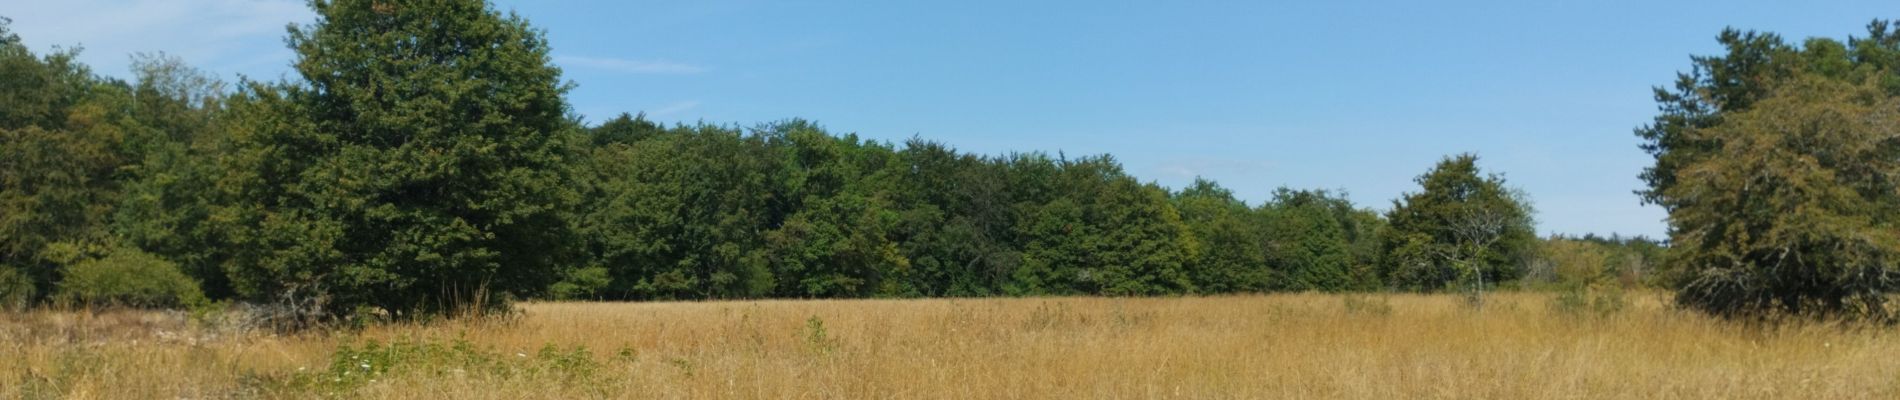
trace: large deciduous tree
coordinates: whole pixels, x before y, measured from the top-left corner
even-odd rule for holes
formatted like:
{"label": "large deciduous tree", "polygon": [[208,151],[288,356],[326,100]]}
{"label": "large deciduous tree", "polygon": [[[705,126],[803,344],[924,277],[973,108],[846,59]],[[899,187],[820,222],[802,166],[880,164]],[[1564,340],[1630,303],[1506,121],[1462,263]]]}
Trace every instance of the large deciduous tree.
{"label": "large deciduous tree", "polygon": [[1476,284],[1514,279],[1522,273],[1522,264],[1536,240],[1532,225],[1532,209],[1521,193],[1507,186],[1499,175],[1484,175],[1479,171],[1476,155],[1462,154],[1443,159],[1430,171],[1416,179],[1422,191],[1403,195],[1387,214],[1389,225],[1382,242],[1387,254],[1384,274],[1389,285],[1419,290],[1437,290],[1468,280]]}
{"label": "large deciduous tree", "polygon": [[1012,168],[1029,194],[1018,201],[1018,235],[1023,238],[1023,258],[1007,291],[1018,294],[1079,294],[1146,295],[1192,292],[1194,286],[1187,269],[1199,247],[1170,203],[1165,190],[1127,176],[1113,158],[1105,156],[1060,161],[1037,155],[1011,159]]}
{"label": "large deciduous tree", "polygon": [[1022,259],[1012,235],[1014,215],[1010,206],[1011,187],[1006,180],[1006,165],[996,159],[960,153],[944,144],[914,138],[899,152],[900,162],[894,201],[900,213],[896,235],[910,265],[901,293],[927,296],[976,296],[996,294]]}
{"label": "large deciduous tree", "polygon": [[1205,293],[1264,292],[1278,288],[1281,277],[1269,262],[1265,232],[1268,228],[1259,215],[1242,201],[1235,198],[1231,191],[1212,181],[1197,178],[1193,183],[1172,196],[1173,203],[1190,232],[1197,240],[1203,250],[1190,263],[1190,274],[1197,289]]}
{"label": "large deciduous tree", "polygon": [[247,252],[230,264],[235,288],[251,299],[294,303],[332,316],[370,306],[400,317],[501,304],[509,296],[530,294],[545,288],[569,255],[571,230],[564,213],[578,201],[568,182],[569,146],[577,127],[562,96],[567,89],[550,59],[544,35],[516,16],[498,13],[481,0],[337,0],[312,2],[318,17],[314,24],[292,27],[287,38],[301,80],[273,85],[251,84],[233,108],[247,122],[236,132],[221,184],[233,199],[219,214],[239,226],[232,239]]}
{"label": "large deciduous tree", "polygon": [[1275,192],[1273,199],[1261,207],[1262,225],[1266,235],[1267,261],[1282,273],[1278,287],[1287,290],[1303,291],[1308,290],[1335,291],[1376,288],[1378,280],[1375,271],[1377,259],[1375,233],[1380,225],[1377,216],[1370,211],[1355,208],[1343,195],[1324,190],[1296,190],[1281,188]]}
{"label": "large deciduous tree", "polygon": [[137,157],[124,144],[140,127],[127,113],[127,91],[124,83],[99,78],[77,60],[77,49],[59,50],[43,56],[34,55],[7,26],[10,21],[0,18],[0,302],[17,305],[44,297],[58,279],[62,263],[45,256],[48,246],[63,242],[101,242],[109,239],[108,223],[121,188],[124,167]]}
{"label": "large deciduous tree", "polygon": [[659,133],[657,128],[637,129],[640,119],[616,119],[593,129],[596,139],[607,137],[608,144],[595,149],[589,169],[593,187],[579,225],[593,263],[607,270],[614,279],[605,292],[619,298],[650,299],[741,298],[767,296],[775,284],[764,253],[764,227],[771,226],[774,199],[769,179],[782,168],[783,161],[766,146],[764,137],[746,135],[738,130],[712,126],[684,127]]}
{"label": "large deciduous tree", "polygon": [[892,237],[898,227],[900,215],[892,206],[890,197],[896,183],[892,173],[898,161],[897,153],[887,145],[858,139],[855,134],[833,137],[814,124],[801,120],[771,126],[768,134],[785,141],[786,169],[780,174],[781,196],[793,206],[777,228],[766,234],[771,263],[778,276],[779,295],[799,297],[855,297],[900,294],[903,283],[899,277],[911,275],[910,264]]}
{"label": "large deciduous tree", "polygon": [[1868,24],[1869,36],[1841,41],[1815,37],[1795,46],[1769,33],[1725,31],[1717,38],[1728,49],[1724,55],[1695,57],[1691,71],[1680,75],[1673,89],[1655,89],[1660,115],[1636,132],[1657,162],[1642,175],[1649,185],[1642,195],[1669,211],[1671,245],[1664,266],[1679,286],[1678,301],[1683,305],[1726,317],[1756,317],[1773,314],[1892,317],[1885,296],[1894,290],[1893,258],[1896,250],[1892,217],[1898,194],[1892,186],[1895,160],[1895,95],[1900,93],[1900,30],[1885,20]]}
{"label": "large deciduous tree", "polygon": [[1658,194],[1671,204],[1673,261],[1689,267],[1686,282],[1678,294],[1679,303],[1725,317],[1768,314],[1889,316],[1888,295],[1900,281],[1900,269],[1893,265],[1900,253],[1900,232],[1893,228],[1900,211],[1900,123],[1900,104],[1869,83],[1853,83],[1807,75],[1768,87],[1769,93],[1748,110],[1727,114],[1719,125],[1683,131],[1685,138],[1715,144],[1716,155],[1677,168],[1676,183]]}

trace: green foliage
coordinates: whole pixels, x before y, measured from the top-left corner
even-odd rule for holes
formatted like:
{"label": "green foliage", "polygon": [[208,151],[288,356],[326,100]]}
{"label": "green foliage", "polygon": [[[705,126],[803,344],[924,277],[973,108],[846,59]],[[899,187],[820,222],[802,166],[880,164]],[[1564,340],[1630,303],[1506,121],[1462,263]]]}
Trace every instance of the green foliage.
{"label": "green foliage", "polygon": [[13,311],[22,309],[30,304],[37,295],[37,288],[29,275],[17,267],[6,265],[0,265],[0,310]]}
{"label": "green foliage", "polygon": [[1627,238],[1587,235],[1579,237],[1553,236],[1541,242],[1522,282],[1532,288],[1547,286],[1554,288],[1568,287],[1578,283],[1612,282],[1621,287],[1648,286],[1660,286],[1666,274],[1658,268],[1662,261],[1662,247],[1658,242],[1642,237]]}
{"label": "green foliage", "polygon": [[[765,261],[763,228],[775,224],[775,211],[781,208],[770,180],[783,163],[762,136],[748,136],[737,130],[712,126],[680,127],[630,143],[612,142],[592,150],[589,202],[577,224],[594,264],[607,267],[617,284],[604,292],[620,298],[741,298],[767,296],[775,284]],[[598,138],[603,128],[596,127],[592,132]]]}
{"label": "green foliage", "polygon": [[1619,312],[1629,305],[1623,291],[1625,286],[1636,281],[1628,276],[1641,266],[1641,259],[1633,259],[1625,247],[1613,245],[1607,241],[1553,237],[1540,245],[1537,258],[1533,263],[1546,266],[1549,270],[1548,284],[1556,293],[1551,303],[1554,310],[1561,313],[1578,315],[1605,316]]}
{"label": "green foliage", "polygon": [[33,56],[16,37],[0,27],[0,84],[8,89],[0,92],[0,264],[9,264],[35,286],[35,301],[54,294],[62,274],[75,260],[51,253],[58,243],[97,243],[141,249],[167,261],[178,263],[191,277],[206,282],[213,296],[229,295],[220,256],[233,248],[219,239],[211,204],[217,157],[225,140],[220,124],[224,93],[220,83],[164,54],[134,56],[135,84],[95,76],[75,61],[76,51],[58,51],[44,57]]}
{"label": "green foliage", "polygon": [[1174,195],[1172,199],[1175,207],[1200,247],[1199,256],[1192,260],[1191,269],[1193,282],[1200,291],[1210,293],[1251,292],[1264,292],[1281,287],[1280,278],[1268,260],[1266,228],[1258,214],[1243,202],[1234,198],[1232,192],[1211,181],[1199,179]]}
{"label": "green foliage", "polygon": [[295,374],[272,383],[270,393],[278,395],[306,395],[316,394],[328,397],[359,397],[356,393],[370,383],[392,376],[411,376],[426,374],[435,379],[455,379],[466,376],[480,376],[507,379],[548,380],[576,386],[596,385],[596,375],[603,366],[586,347],[577,346],[564,349],[550,344],[531,355],[526,353],[505,353],[492,348],[479,347],[465,339],[457,338],[446,343],[417,339],[401,339],[385,343],[371,340],[356,344],[344,343],[332,353],[329,367]]}
{"label": "green foliage", "polygon": [[892,180],[884,174],[897,162],[895,152],[887,146],[868,142],[861,143],[854,135],[833,138],[814,125],[799,120],[768,127],[766,134],[786,142],[786,171],[780,175],[785,185],[783,198],[793,202],[792,210],[776,230],[766,233],[768,258],[779,283],[779,295],[802,297],[855,297],[896,294],[899,282],[885,282],[886,276],[907,274],[909,263],[890,236],[899,221],[887,198]]}
{"label": "green foliage", "polygon": [[566,212],[579,202],[569,182],[570,140],[578,140],[562,94],[566,91],[542,34],[517,17],[503,15],[479,0],[396,2],[343,0],[313,3],[318,22],[292,29],[287,39],[301,82],[248,85],[231,107],[241,122],[219,181],[230,201],[214,213],[229,216],[232,244],[243,250],[228,263],[233,284],[243,298],[284,304],[306,298],[333,317],[367,304],[400,318],[506,305],[507,298],[540,293],[558,276],[556,267],[570,261],[572,233]]}
{"label": "green foliage", "polygon": [[1900,195],[1895,192],[1894,96],[1899,94],[1900,39],[1889,22],[1876,20],[1868,26],[1868,38],[1850,38],[1846,44],[1819,37],[1794,46],[1769,33],[1725,31],[1717,39],[1728,49],[1725,55],[1697,57],[1690,73],[1681,74],[1672,90],[1656,89],[1660,112],[1654,122],[1636,130],[1657,163],[1645,172],[1646,199],[1669,210],[1672,246],[1666,262],[1682,305],[1723,317],[1761,317],[1778,315],[1835,316],[1889,319],[1894,315],[1887,298],[1899,281],[1892,260],[1900,245],[1890,226]]}
{"label": "green foliage", "polygon": [[999,294],[1012,273],[1021,265],[1022,257],[1015,229],[1014,197],[1027,195],[1025,188],[1010,186],[1008,165],[999,159],[959,153],[943,144],[913,138],[899,153],[898,171],[885,175],[898,179],[891,197],[892,207],[899,213],[894,236],[899,239],[899,247],[911,264],[908,273],[893,277],[902,283],[901,293],[928,296],[979,296]]}
{"label": "green foliage", "polygon": [[1629,303],[1623,289],[1614,285],[1579,285],[1564,287],[1558,291],[1551,303],[1553,309],[1560,313],[1579,316],[1606,317],[1620,312],[1628,308]]}
{"label": "green foliage", "polygon": [[1160,187],[1142,184],[1125,174],[1112,158],[1100,157],[1058,161],[1034,156],[1011,159],[1011,168],[1021,171],[1024,187],[1050,194],[1047,198],[1018,200],[1017,211],[1023,219],[1018,221],[1016,234],[1027,239],[1023,246],[1023,262],[1013,274],[1014,281],[1007,291],[1019,294],[1073,294],[1152,295],[1193,291],[1186,264],[1195,256],[1196,245]]}
{"label": "green foliage", "polygon": [[821,354],[828,354],[835,350],[838,345],[835,339],[830,336],[822,319],[815,315],[806,320],[805,340],[810,349]]}
{"label": "green foliage", "polygon": [[1850,37],[1846,45],[1832,39],[1813,38],[1798,46],[1773,33],[1725,29],[1716,39],[1727,50],[1723,55],[1693,57],[1690,72],[1679,73],[1671,88],[1658,87],[1653,90],[1659,113],[1651,122],[1636,129],[1636,135],[1644,140],[1642,148],[1655,157],[1656,163],[1640,175],[1650,186],[1639,193],[1647,201],[1673,210],[1683,199],[1668,197],[1665,192],[1680,182],[1680,169],[1709,158],[1723,156],[1720,139],[1692,134],[1692,130],[1710,128],[1723,122],[1728,114],[1747,110],[1774,92],[1772,88],[1799,75],[1808,75],[1854,82],[1866,81],[1888,95],[1900,94],[1900,36],[1900,27],[1884,20],[1875,20],[1867,26],[1868,36],[1862,39]]}
{"label": "green foliage", "polygon": [[[1498,177],[1479,174],[1472,155],[1447,158],[1385,216],[1356,206],[1338,191],[1280,189],[1256,207],[1205,179],[1175,192],[1130,176],[1113,157],[1033,153],[981,156],[917,138],[898,145],[829,132],[813,122],[792,120],[754,126],[664,125],[630,113],[582,128],[563,100],[566,92],[541,31],[478,0],[312,2],[317,22],[289,30],[297,75],[287,82],[240,82],[235,90],[167,55],[137,55],[131,83],[95,76],[67,50],[36,56],[0,26],[0,237],[0,300],[31,303],[54,297],[143,307],[189,304],[188,282],[210,300],[251,302],[298,323],[424,318],[456,311],[497,311],[513,298],[674,299],[1040,295],[1157,295],[1280,291],[1428,290],[1517,279],[1531,253],[1529,204]],[[1812,40],[1800,51],[1753,34],[1725,36],[1739,55],[1696,61],[1713,77],[1688,81],[1735,110],[1769,93],[1737,82],[1799,70],[1843,80],[1900,59],[1884,24],[1873,37],[1844,44]],[[1720,120],[1699,112],[1717,101],[1682,96],[1678,115],[1658,119],[1655,148],[1711,148],[1716,141],[1691,134]],[[1650,247],[1638,258],[1608,257],[1614,271],[1649,271],[1661,247]],[[179,293],[156,301],[126,282],[151,283]],[[1811,67],[1783,68],[1785,55]],[[1672,166],[1700,159],[1670,155]],[[1899,80],[1868,78],[1891,89]]]}
{"label": "green foliage", "polygon": [[645,114],[635,115],[623,113],[617,116],[589,129],[588,136],[595,147],[603,147],[611,143],[628,144],[634,144],[650,138],[665,134],[669,131],[660,124],[646,119]]}
{"label": "green foliage", "polygon": [[1196,285],[1205,292],[1320,291],[1369,290],[1378,288],[1377,265],[1381,257],[1376,234],[1385,222],[1377,213],[1355,207],[1344,195],[1324,190],[1294,190],[1280,187],[1269,201],[1256,208],[1250,208],[1232,197],[1232,193],[1205,179],[1197,182],[1175,195],[1174,202],[1198,242],[1200,253],[1193,267]]}
{"label": "green foliage", "polygon": [[1360,294],[1347,294],[1342,297],[1343,306],[1348,313],[1378,316],[1388,316],[1392,313],[1393,309],[1388,298],[1384,297],[1377,297]]}
{"label": "green foliage", "polygon": [[1390,225],[1382,240],[1386,255],[1382,274],[1389,285],[1416,290],[1440,290],[1465,282],[1475,289],[1518,278],[1536,240],[1532,227],[1532,210],[1520,192],[1506,186],[1504,179],[1497,175],[1481,176],[1475,155],[1464,154],[1445,158],[1430,171],[1416,179],[1423,191],[1404,195],[1386,215]]}
{"label": "green foliage", "polygon": [[71,111],[90,100],[87,91],[102,82],[83,65],[77,62],[78,50],[72,48],[55,51],[42,57],[34,55],[21,38],[10,30],[11,20],[0,19],[0,129],[19,129],[35,125],[44,129],[61,129],[66,127]]}
{"label": "green foliage", "polygon": [[608,268],[597,266],[575,268],[564,271],[560,280],[550,286],[549,294],[553,299],[570,300],[595,299],[608,290],[613,281]]}
{"label": "green foliage", "polygon": [[1900,239],[1891,228],[1900,206],[1900,145],[1891,140],[1900,118],[1894,111],[1900,104],[1873,86],[1804,75],[1777,86],[1746,111],[1728,113],[1721,124],[1686,132],[1694,140],[1720,141],[1721,156],[1696,161],[1677,170],[1678,182],[1662,191],[1662,198],[1677,205],[1671,209],[1672,236],[1677,248],[1671,260],[1692,270],[1677,299],[1686,305],[1726,317],[1769,313],[1865,316],[1884,319],[1891,315],[1886,298],[1900,280],[1900,271],[1893,267],[1893,257],[1900,254]]}
{"label": "green foliage", "polygon": [[1273,200],[1261,207],[1266,236],[1268,261],[1283,273],[1278,288],[1297,291],[1337,291],[1376,288],[1376,266],[1378,259],[1375,234],[1382,223],[1374,213],[1354,207],[1345,197],[1323,190],[1294,190],[1283,188],[1276,191]]}
{"label": "green foliage", "polygon": [[176,263],[189,275],[200,281],[208,296],[228,299],[233,293],[222,265],[230,251],[223,243],[212,213],[218,199],[214,189],[219,173],[216,159],[221,156],[230,122],[222,112],[226,90],[221,82],[173,57],[162,55],[140,55],[133,61],[137,82],[133,87],[133,114],[148,127],[137,146],[141,160],[125,167],[123,190],[115,205],[111,228],[116,237],[130,245]]}
{"label": "green foliage", "polygon": [[[794,120],[742,130],[713,126],[657,128],[624,116],[590,130],[595,139],[588,210],[579,223],[590,255],[615,276],[609,295],[629,298],[836,297],[1081,293],[1148,294],[1183,293],[1193,285],[1186,277],[1193,241],[1160,188],[1138,183],[1109,158],[1062,162],[1038,154],[991,158],[962,155],[934,142],[912,141],[902,150],[849,135],[833,136],[811,122]],[[1074,234],[1081,225],[1089,235]]]}
{"label": "green foliage", "polygon": [[121,247],[105,250],[105,254],[98,256],[82,255],[65,266],[54,300],[60,303],[93,307],[179,308],[204,304],[206,300],[196,281],[185,275],[175,264],[139,250]]}
{"label": "green foliage", "polygon": [[56,51],[43,57],[35,56],[0,20],[0,264],[11,265],[37,288],[23,293],[47,294],[58,279],[58,267],[41,254],[50,244],[66,241],[98,241],[108,237],[107,222],[120,189],[123,168],[136,156],[127,148],[141,128],[127,115],[126,88],[122,83],[96,77],[83,65],[76,62],[77,50]]}

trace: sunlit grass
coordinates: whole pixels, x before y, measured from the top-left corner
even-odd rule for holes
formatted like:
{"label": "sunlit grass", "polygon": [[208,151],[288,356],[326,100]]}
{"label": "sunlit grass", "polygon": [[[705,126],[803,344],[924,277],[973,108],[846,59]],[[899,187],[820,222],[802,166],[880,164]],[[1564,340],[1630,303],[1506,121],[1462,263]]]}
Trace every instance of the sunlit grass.
{"label": "sunlit grass", "polygon": [[1477,310],[1457,296],[1299,294],[1239,297],[863,300],[666,303],[530,303],[511,320],[377,326],[358,333],[291,336],[208,328],[175,314],[43,312],[6,315],[0,325],[0,393],[0,397],[145,398],[290,397],[405,398],[1577,398],[1900,398],[1900,341],[1885,329],[1816,325],[1750,328],[1668,309],[1657,295],[1636,296],[1627,310],[1606,316],[1554,311],[1549,293],[1496,294]]}

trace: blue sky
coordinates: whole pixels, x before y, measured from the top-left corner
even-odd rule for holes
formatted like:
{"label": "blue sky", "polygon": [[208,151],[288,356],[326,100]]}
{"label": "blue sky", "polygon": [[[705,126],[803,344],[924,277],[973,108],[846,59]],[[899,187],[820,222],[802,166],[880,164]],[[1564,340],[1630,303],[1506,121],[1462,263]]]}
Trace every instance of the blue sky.
{"label": "blue sky", "polygon": [[[815,120],[831,129],[895,143],[917,135],[983,154],[1037,150],[1072,154],[1112,153],[1140,178],[1176,188],[1199,176],[1215,179],[1255,204],[1277,187],[1345,189],[1359,204],[1381,210],[1414,185],[1411,180],[1447,153],[1476,152],[1484,169],[1501,173],[1532,196],[1542,232],[1662,235],[1663,212],[1643,205],[1630,193],[1642,184],[1635,176],[1649,161],[1630,130],[1655,115],[1649,89],[1687,68],[1689,55],[1718,52],[1713,38],[1724,26],[1771,31],[1793,38],[1859,36],[1870,19],[1900,17],[1900,4],[1877,2],[1447,2],[1388,1],[1270,2],[960,1],[948,2],[784,1],[499,1],[547,31],[557,62],[579,86],[570,96],[575,111],[591,121],[641,110],[660,121],[754,123],[797,117]],[[82,45],[83,59],[102,73],[124,77],[129,53],[164,51],[231,80],[240,74],[269,80],[287,73],[292,54],[281,43],[285,24],[312,19],[301,2],[245,0],[0,0],[0,15],[14,18],[14,30],[36,49]]]}

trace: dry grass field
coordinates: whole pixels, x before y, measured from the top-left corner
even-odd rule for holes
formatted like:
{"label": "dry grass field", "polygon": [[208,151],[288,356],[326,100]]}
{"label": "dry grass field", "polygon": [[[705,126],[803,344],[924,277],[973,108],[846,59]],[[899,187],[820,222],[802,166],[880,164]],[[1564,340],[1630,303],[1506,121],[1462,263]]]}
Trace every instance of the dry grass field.
{"label": "dry grass field", "polygon": [[39,312],[0,316],[0,395],[7,398],[597,398],[1216,398],[1687,398],[1900,398],[1900,339],[1891,330],[1820,325],[1749,328],[1667,309],[1655,295],[1638,297],[1630,309],[1607,317],[1554,312],[1549,294],[1498,294],[1480,311],[1451,296],[1394,295],[1357,297],[1313,294],[1196,298],[1096,298],[524,304],[520,315],[504,320],[377,326],[349,334],[282,336],[217,327],[172,314]]}

